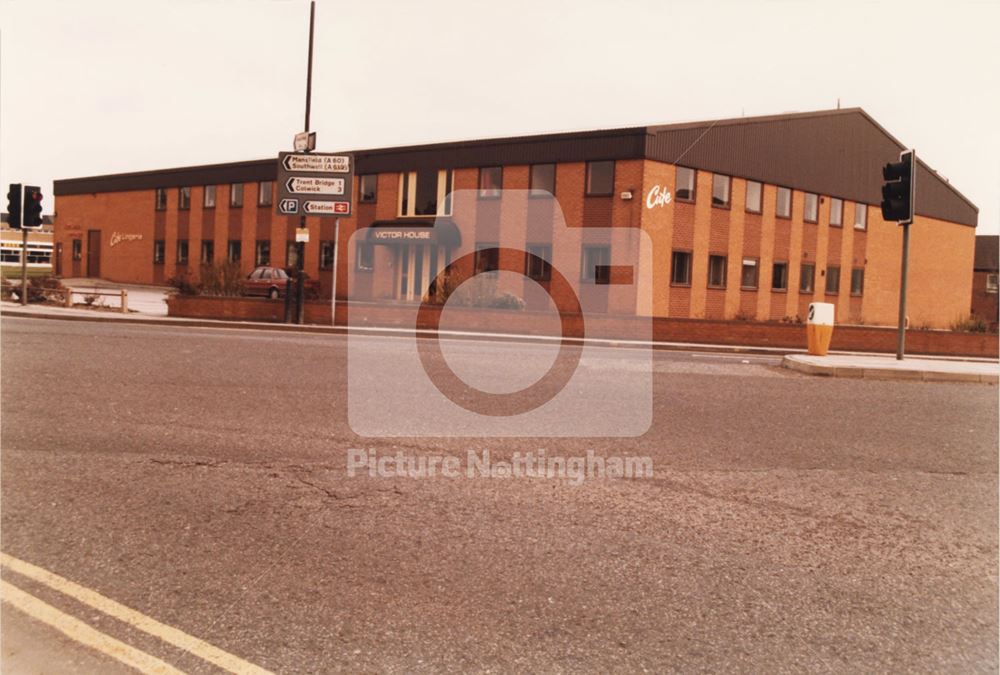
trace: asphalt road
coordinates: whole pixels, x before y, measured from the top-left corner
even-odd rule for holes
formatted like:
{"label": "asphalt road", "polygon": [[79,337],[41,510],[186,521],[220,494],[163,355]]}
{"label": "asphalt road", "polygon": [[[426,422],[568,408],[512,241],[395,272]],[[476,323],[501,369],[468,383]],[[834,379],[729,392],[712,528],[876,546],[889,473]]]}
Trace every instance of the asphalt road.
{"label": "asphalt road", "polygon": [[[371,672],[910,671],[997,671],[998,389],[989,385],[822,379],[782,371],[771,357],[653,353],[653,426],[642,437],[606,439],[358,438],[348,425],[345,337],[233,330],[172,328],[8,318],[2,320],[2,552],[46,569],[273,672]],[[549,455],[649,456],[655,465],[653,478],[583,481],[537,478],[386,478],[346,475],[348,448],[418,457],[489,449],[494,460],[544,448]],[[49,653],[51,670],[79,670],[102,658],[3,605],[6,669],[30,671]],[[189,672],[220,672],[202,660],[5,568],[5,580],[104,632]],[[452,357],[492,364],[511,360],[510,345],[464,341],[448,347]],[[369,346],[393,360],[404,340],[372,337]],[[518,360],[545,362],[545,347],[521,345]],[[609,393],[630,372],[605,369]],[[387,398],[407,383],[385,378]]]}

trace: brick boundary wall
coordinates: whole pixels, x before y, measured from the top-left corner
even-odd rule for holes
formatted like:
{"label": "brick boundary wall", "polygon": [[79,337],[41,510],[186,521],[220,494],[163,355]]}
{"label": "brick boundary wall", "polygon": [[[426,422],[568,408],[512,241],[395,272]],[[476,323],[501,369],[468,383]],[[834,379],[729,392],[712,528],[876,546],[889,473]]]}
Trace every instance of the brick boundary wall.
{"label": "brick boundary wall", "polygon": [[[627,340],[648,338],[650,329],[654,341],[742,346],[804,349],[806,345],[806,325],[768,322],[666,318],[653,318],[651,328],[648,321],[620,316],[603,315],[586,320],[586,337]],[[284,321],[284,301],[259,298],[189,296],[175,295],[168,298],[168,315],[189,318],[276,322]],[[558,335],[559,325],[549,314],[525,311],[456,309],[449,308],[443,329],[535,335]],[[968,333],[934,330],[908,330],[906,338],[907,353],[916,354],[997,358],[1000,345],[997,334]],[[353,326],[413,328],[415,307],[361,303],[339,303],[337,307],[337,325],[346,325],[349,316]],[[896,329],[887,327],[853,326],[836,326],[831,345],[832,350],[895,353]],[[305,323],[331,326],[331,301],[307,301],[304,312]],[[583,336],[583,322],[579,316],[568,318],[568,337]],[[431,314],[441,313],[436,307]]]}

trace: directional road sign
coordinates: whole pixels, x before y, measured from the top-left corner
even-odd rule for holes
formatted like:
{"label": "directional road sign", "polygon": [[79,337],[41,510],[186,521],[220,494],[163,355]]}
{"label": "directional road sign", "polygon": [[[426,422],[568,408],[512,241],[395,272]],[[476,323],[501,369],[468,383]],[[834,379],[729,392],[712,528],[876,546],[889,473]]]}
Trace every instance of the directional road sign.
{"label": "directional road sign", "polygon": [[349,216],[351,212],[353,158],[348,155],[331,155],[327,154],[282,152],[278,158],[277,195],[276,206],[279,215],[309,215],[335,217]]}

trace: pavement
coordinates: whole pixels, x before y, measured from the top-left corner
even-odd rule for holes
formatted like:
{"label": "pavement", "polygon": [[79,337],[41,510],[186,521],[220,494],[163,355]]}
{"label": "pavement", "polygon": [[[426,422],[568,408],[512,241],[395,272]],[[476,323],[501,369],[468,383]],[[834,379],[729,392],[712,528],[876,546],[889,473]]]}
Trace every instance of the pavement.
{"label": "pavement", "polygon": [[[80,592],[73,596],[4,564],[3,580],[98,631],[188,673],[220,672],[204,658],[207,645],[273,672],[996,672],[998,665],[998,412],[996,388],[949,383],[819,378],[783,369],[780,356],[653,351],[651,427],[639,436],[615,438],[359,437],[350,423],[350,348],[382,356],[372,409],[396,416],[387,404],[402,398],[406,414],[420,414],[427,404],[411,381],[393,376],[408,341],[391,337],[320,334],[4,317],[0,323],[0,499],[0,550],[202,642],[196,653],[147,632],[150,623],[123,623]],[[489,450],[498,462],[544,448],[550,456],[648,456],[656,473],[641,479],[588,479],[577,486],[558,478],[351,476],[346,463],[351,448],[416,459]],[[33,623],[4,601],[4,648],[44,660],[47,673],[86,670],[91,649]],[[473,365],[485,373],[549,363],[547,345],[445,340],[444,357],[457,370]],[[578,407],[576,415],[610,419],[605,407],[637,372],[620,366],[622,349],[600,348],[580,363],[604,383]]]}
{"label": "pavement", "polygon": [[813,375],[848,378],[886,379],[936,381],[973,382],[997,384],[1000,379],[1000,364],[994,361],[947,360],[916,357],[907,357],[898,361],[895,356],[873,355],[838,355],[816,356],[805,354],[793,354],[784,357],[782,365],[786,368]]}
{"label": "pavement", "polygon": [[[61,280],[63,285],[73,290],[73,303],[83,303],[88,289],[94,288],[114,291],[124,289],[128,291],[128,307],[130,311],[149,316],[167,317],[166,299],[172,289],[159,286],[128,284],[120,284],[112,282],[88,278],[69,278]],[[120,297],[110,296],[99,296],[98,302],[107,307],[121,308]]]}

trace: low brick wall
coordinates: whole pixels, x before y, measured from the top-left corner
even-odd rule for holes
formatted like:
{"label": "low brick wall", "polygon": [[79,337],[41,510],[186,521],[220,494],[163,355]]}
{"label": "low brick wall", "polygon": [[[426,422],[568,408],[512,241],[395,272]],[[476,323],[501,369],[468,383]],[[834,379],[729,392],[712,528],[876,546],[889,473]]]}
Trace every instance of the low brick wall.
{"label": "low brick wall", "polygon": [[[804,349],[806,345],[806,325],[763,322],[654,318],[651,325],[652,339],[657,341],[704,344]],[[168,300],[168,315],[189,318],[281,322],[284,317],[284,301],[259,298],[225,298],[177,295]],[[536,335],[559,335],[560,323],[550,315],[537,312],[448,308],[442,329]],[[997,358],[999,342],[996,334],[909,330],[906,339],[907,353],[916,354]],[[360,326],[414,328],[415,307],[383,304],[337,303],[337,325]],[[569,317],[565,334],[570,337],[588,337],[626,340],[647,338],[650,328],[647,321],[623,316],[602,315],[588,318],[585,326],[581,317]],[[838,326],[833,330],[832,350],[895,353],[896,330],[888,327]],[[305,323],[331,326],[331,301],[310,301],[305,304]],[[441,310],[433,307],[417,328],[428,329]]]}

